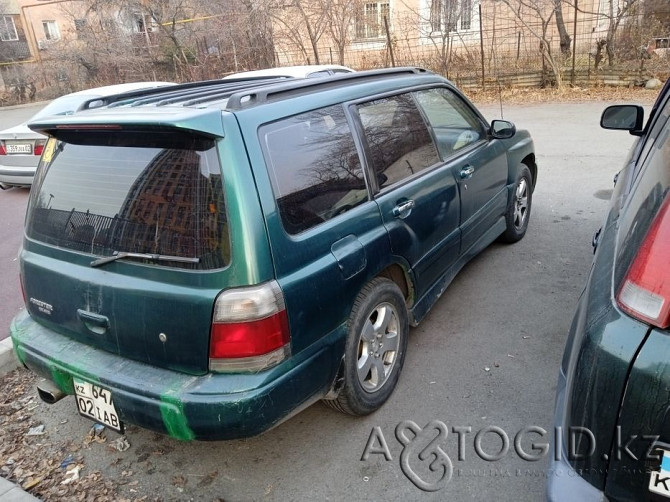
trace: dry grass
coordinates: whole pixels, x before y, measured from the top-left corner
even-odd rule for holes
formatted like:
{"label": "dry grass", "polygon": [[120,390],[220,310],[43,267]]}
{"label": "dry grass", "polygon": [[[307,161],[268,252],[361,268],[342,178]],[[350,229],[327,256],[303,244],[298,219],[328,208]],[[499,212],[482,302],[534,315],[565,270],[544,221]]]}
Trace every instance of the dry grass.
{"label": "dry grass", "polygon": [[535,104],[551,102],[570,102],[609,101],[652,105],[661,90],[649,90],[638,87],[619,87],[607,86],[584,88],[564,86],[561,90],[552,88],[542,89],[514,88],[501,89],[471,90],[465,91],[466,95],[473,101],[479,104],[496,103],[502,97],[503,102],[507,104]]}

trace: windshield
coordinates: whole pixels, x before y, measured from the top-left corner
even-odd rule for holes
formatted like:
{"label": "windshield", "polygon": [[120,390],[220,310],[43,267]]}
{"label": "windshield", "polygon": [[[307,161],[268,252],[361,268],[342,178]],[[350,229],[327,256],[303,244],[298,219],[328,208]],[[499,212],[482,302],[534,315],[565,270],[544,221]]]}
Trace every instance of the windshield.
{"label": "windshield", "polygon": [[85,101],[99,97],[98,95],[73,95],[63,96],[54,100],[30,119],[32,121],[39,118],[56,115],[66,115],[74,113]]}
{"label": "windshield", "polygon": [[[74,144],[50,139],[37,172],[34,187],[36,191],[29,206],[26,232],[30,238],[59,247],[100,256],[108,256],[118,252],[148,253],[198,259],[171,262],[166,265],[181,268],[211,269],[224,267],[229,261],[229,243],[220,167],[214,140],[170,136],[169,140],[161,139],[159,134],[135,133],[126,137],[109,135],[95,138],[95,144]],[[139,136],[142,145],[135,146]]]}

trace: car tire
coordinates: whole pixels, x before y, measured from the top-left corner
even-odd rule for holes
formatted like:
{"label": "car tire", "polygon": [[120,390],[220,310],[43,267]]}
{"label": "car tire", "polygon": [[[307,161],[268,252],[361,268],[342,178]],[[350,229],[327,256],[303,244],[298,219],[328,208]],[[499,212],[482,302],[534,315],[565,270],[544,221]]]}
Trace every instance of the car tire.
{"label": "car tire", "polygon": [[404,362],[409,332],[408,315],[404,297],[398,286],[387,278],[376,278],[368,283],[359,294],[355,301],[348,322],[348,334],[345,348],[343,385],[336,399],[323,401],[330,407],[347,414],[361,416],[374,412],[384,404],[392,393],[397,383]]}
{"label": "car tire", "polygon": [[533,184],[532,186],[532,176],[528,167],[521,164],[514,188],[509,201],[506,213],[506,231],[499,237],[503,242],[512,243],[517,242],[523,238],[527,230],[531,213]]}

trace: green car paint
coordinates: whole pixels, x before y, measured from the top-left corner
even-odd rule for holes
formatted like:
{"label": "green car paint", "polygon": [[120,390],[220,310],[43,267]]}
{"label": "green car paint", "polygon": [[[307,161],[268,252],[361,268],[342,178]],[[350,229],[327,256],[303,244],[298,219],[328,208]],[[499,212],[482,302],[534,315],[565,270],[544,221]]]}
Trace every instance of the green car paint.
{"label": "green car paint", "polygon": [[[214,440],[247,437],[266,431],[312,403],[338,391],[349,320],[358,293],[379,275],[395,281],[405,296],[412,324],[418,324],[465,263],[505,231],[505,213],[522,161],[536,174],[532,139],[525,130],[508,139],[485,138],[462,156],[456,155],[397,186],[380,192],[366,170],[366,192],[346,193],[343,199],[353,206],[342,214],[329,213],[322,223],[292,235],[285,227],[260,130],[269,124],[326,107],[342,108],[361,168],[368,169],[356,106],[364,101],[434,88],[450,89],[486,128],[487,122],[447,80],[429,73],[399,72],[395,78],[361,75],[343,83],[284,83],[253,93],[248,105],[216,102],[209,106],[171,105],[109,106],[66,117],[49,118],[33,127],[62,139],[66,155],[79,150],[69,145],[98,146],[96,134],[133,143],[137,137],[193,138],[199,161],[208,160],[199,169],[220,184],[225,205],[203,204],[205,214],[218,214],[225,230],[217,247],[229,260],[221,266],[203,269],[167,266],[162,262],[114,259],[103,266],[90,266],[100,255],[48,242],[34,229],[26,233],[20,259],[28,310],[16,316],[11,328],[13,344],[22,364],[57,384],[66,394],[73,394],[72,378],[85,380],[110,391],[120,420],[184,440]],[[275,280],[282,292],[290,334],[289,356],[277,364],[258,371],[218,373],[209,369],[210,337],[215,300],[224,291],[271,282]],[[40,186],[59,165],[57,159],[42,159],[27,219],[42,224],[31,208],[51,210],[50,204],[67,204],[38,195]],[[473,183],[472,198],[462,202],[459,174],[466,159],[487,167]],[[415,215],[402,222],[387,216],[401,198],[413,197],[419,202]],[[475,186],[490,187],[488,196],[477,197]],[[192,86],[171,88],[170,92],[194,93]],[[77,209],[79,220],[90,221],[89,212]],[[283,96],[262,98],[265,92],[286,92]],[[93,249],[96,239],[82,240]],[[152,159],[161,159],[165,152],[159,150]],[[101,126],[104,133],[86,133]],[[207,82],[202,86],[234,85]]]}

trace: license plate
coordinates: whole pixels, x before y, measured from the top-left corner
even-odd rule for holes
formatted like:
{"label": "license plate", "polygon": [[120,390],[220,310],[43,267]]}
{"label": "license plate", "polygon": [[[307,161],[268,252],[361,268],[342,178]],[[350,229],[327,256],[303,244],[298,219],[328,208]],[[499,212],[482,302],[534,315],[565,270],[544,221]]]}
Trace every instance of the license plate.
{"label": "license plate", "polygon": [[74,379],[73,381],[77,407],[80,414],[104,425],[123,434],[123,424],[119,419],[118,414],[114,405],[111,392],[96,385]]}
{"label": "license plate", "polygon": [[668,497],[670,497],[670,451],[664,450],[657,451],[662,455],[662,459],[659,471],[652,471],[648,487],[650,492]]}
{"label": "license plate", "polygon": [[28,143],[7,143],[5,144],[7,154],[32,154],[32,144]]}

